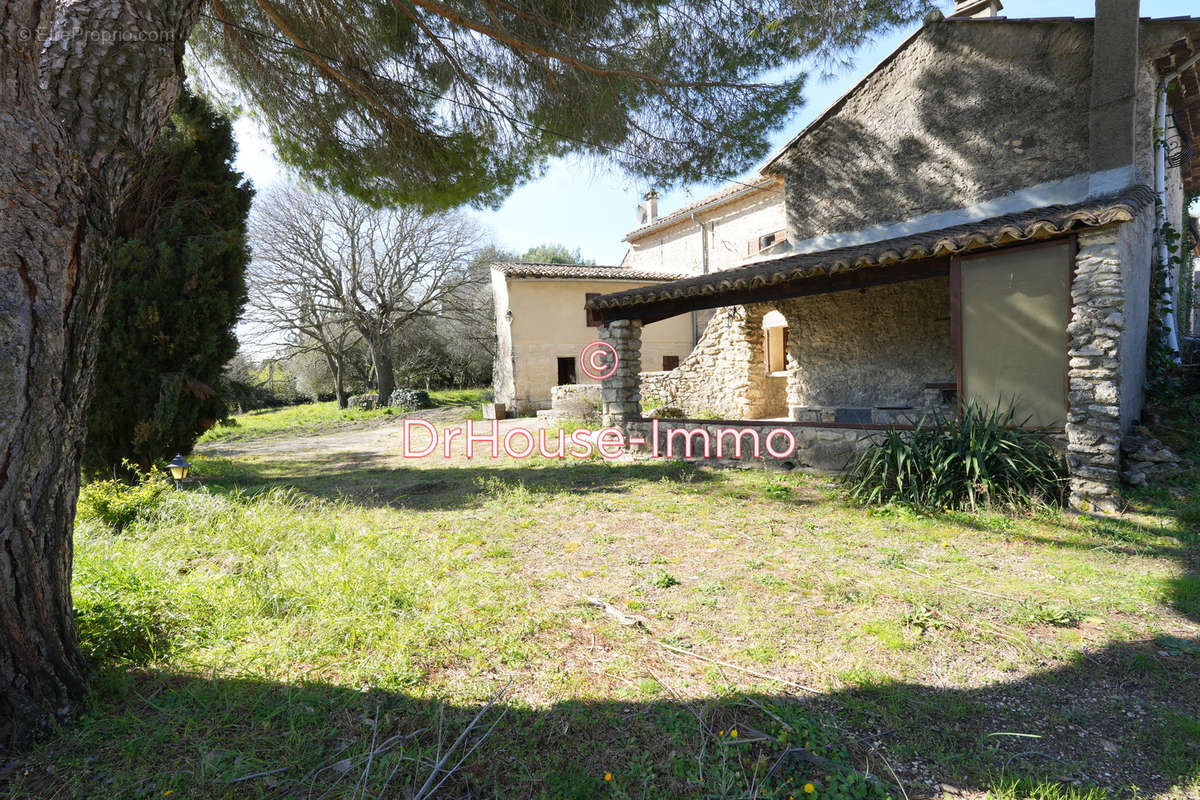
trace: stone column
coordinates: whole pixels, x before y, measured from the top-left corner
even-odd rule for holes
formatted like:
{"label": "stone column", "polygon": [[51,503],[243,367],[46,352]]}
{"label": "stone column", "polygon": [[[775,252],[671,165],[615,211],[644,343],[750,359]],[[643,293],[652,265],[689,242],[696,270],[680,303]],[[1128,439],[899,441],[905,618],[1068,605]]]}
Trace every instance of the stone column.
{"label": "stone column", "polygon": [[1079,233],[1075,275],[1072,290],[1073,307],[1072,318],[1067,330],[1070,337],[1068,413],[1065,427],[1071,488],[1071,506],[1085,511],[1111,511],[1117,508],[1119,500],[1121,426],[1121,339],[1125,329],[1124,302],[1125,291],[1119,243],[1119,227],[1115,227]]}
{"label": "stone column", "polygon": [[603,404],[602,419],[604,426],[625,429],[630,418],[641,416],[640,395],[640,376],[641,364],[640,357],[642,324],[640,320],[615,320],[599,326],[598,331],[599,339],[613,346],[619,359],[616,372],[602,382],[602,398]]}

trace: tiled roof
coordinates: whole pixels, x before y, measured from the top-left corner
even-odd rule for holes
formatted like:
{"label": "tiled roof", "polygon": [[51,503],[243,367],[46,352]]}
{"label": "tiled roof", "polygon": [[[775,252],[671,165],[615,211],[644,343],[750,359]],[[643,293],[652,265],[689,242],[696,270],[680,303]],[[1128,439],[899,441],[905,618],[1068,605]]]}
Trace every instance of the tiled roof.
{"label": "tiled roof", "polygon": [[1043,239],[1067,233],[1076,228],[1091,227],[1132,220],[1141,209],[1154,203],[1155,195],[1148,186],[1136,186],[1118,194],[1067,205],[1058,205],[990,218],[947,228],[865,244],[819,252],[787,255],[737,268],[646,287],[603,295],[588,302],[587,307],[595,309],[617,309],[691,298],[705,297],[704,307],[719,306],[720,295],[774,286],[819,276],[875,267],[883,268],[902,262],[997,247],[1021,241]]}
{"label": "tiled roof", "polygon": [[572,265],[522,262],[495,263],[491,267],[510,277],[537,278],[670,281],[684,277],[687,273],[660,272],[610,266]]}
{"label": "tiled roof", "polygon": [[761,176],[742,182],[736,182],[730,186],[677,209],[635,229],[625,236],[626,241],[633,240],[650,231],[679,221],[693,211],[703,207],[715,204],[746,192],[772,191],[777,190],[782,192],[782,183],[774,176]]}

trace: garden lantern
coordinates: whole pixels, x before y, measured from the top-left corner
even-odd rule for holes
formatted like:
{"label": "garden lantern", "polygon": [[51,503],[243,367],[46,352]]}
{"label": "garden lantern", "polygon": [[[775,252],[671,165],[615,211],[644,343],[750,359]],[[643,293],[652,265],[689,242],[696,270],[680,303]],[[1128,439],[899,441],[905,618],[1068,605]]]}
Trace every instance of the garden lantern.
{"label": "garden lantern", "polygon": [[171,462],[167,466],[174,481],[177,488],[181,489],[183,480],[187,478],[190,468],[190,464],[181,454],[177,454]]}

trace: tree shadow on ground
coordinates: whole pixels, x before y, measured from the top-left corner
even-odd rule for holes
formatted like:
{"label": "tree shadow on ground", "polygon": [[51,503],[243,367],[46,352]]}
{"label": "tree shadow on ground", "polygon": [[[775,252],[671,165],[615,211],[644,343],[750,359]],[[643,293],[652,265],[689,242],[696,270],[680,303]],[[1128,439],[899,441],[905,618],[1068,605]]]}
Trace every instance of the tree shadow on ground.
{"label": "tree shadow on ground", "polygon": [[[476,745],[484,730],[497,726],[433,796],[445,798],[746,797],[757,782],[760,797],[789,797],[811,781],[815,796],[870,797],[884,794],[856,775],[869,774],[891,785],[899,778],[912,798],[937,796],[941,784],[980,793],[1015,780],[1026,782],[1009,796],[1023,796],[1039,784],[1056,783],[1154,795],[1200,782],[1200,643],[1188,641],[1169,651],[1154,642],[1117,643],[1082,656],[1078,662],[1002,683],[962,690],[903,683],[879,683],[813,696],[761,693],[682,701],[647,676],[645,686],[627,699],[561,700],[541,709],[502,698],[486,712],[447,766]],[[208,678],[164,671],[102,671],[85,716],[25,757],[0,769],[0,786],[12,797],[406,797],[432,773],[433,764],[484,707],[483,702],[447,703],[397,690],[368,690],[317,683],[287,684],[252,678]],[[498,676],[489,682],[498,689],[506,683]]]}
{"label": "tree shadow on ground", "polygon": [[[203,482],[216,491],[239,489],[246,492],[262,491],[277,486],[287,486],[317,497],[348,502],[365,507],[389,507],[416,510],[451,510],[476,506],[507,491],[520,490],[547,498],[563,495],[581,497],[596,493],[628,493],[645,482],[668,481],[707,487],[716,492],[722,491],[722,469],[690,462],[658,460],[629,463],[609,463],[600,460],[515,464],[510,460],[489,464],[437,467],[393,467],[385,456],[370,452],[341,452],[324,457],[279,462],[206,460],[201,468],[208,470]],[[809,501],[798,495],[789,501],[800,505]]]}

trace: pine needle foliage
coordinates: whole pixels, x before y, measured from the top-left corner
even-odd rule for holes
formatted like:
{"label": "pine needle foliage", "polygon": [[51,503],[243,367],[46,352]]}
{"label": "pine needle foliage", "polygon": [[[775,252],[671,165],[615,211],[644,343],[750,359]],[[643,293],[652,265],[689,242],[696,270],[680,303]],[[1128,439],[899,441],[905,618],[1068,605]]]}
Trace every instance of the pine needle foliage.
{"label": "pine needle foliage", "polygon": [[610,0],[302,0],[213,0],[190,43],[200,61],[220,76],[214,90],[231,87],[269,130],[278,155],[324,189],[338,189],[374,204],[416,204],[431,210],[460,205],[497,206],[517,186],[541,174],[551,158],[570,154],[599,157],[662,187],[739,175],[768,152],[771,136],[801,108],[807,69],[827,70],[871,38],[918,19],[934,5],[927,0],[636,0],[627,3]]}

